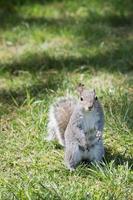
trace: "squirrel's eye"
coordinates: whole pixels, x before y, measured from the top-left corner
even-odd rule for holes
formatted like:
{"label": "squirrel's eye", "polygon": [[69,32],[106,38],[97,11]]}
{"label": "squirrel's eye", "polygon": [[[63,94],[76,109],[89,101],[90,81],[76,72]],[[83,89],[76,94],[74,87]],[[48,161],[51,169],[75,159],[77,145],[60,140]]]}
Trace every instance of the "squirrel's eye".
{"label": "squirrel's eye", "polygon": [[83,101],[83,97],[81,97],[80,100]]}
{"label": "squirrel's eye", "polygon": [[95,100],[97,100],[98,99],[96,95]]}

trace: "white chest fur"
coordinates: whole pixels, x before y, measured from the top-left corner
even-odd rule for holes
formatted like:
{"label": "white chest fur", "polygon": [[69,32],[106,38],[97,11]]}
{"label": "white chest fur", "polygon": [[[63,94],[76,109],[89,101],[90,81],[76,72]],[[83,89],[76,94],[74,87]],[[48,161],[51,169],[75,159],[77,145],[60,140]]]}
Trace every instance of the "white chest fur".
{"label": "white chest fur", "polygon": [[99,116],[97,112],[94,110],[89,112],[84,113],[82,118],[83,122],[83,128],[85,132],[89,132],[94,130],[95,128],[96,130],[96,126],[98,119],[99,121]]}

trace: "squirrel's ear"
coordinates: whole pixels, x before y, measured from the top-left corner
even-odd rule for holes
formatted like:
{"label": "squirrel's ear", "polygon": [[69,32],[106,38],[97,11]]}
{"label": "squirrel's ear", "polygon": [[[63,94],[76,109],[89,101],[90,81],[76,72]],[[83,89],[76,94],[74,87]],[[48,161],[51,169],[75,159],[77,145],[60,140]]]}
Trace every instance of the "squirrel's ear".
{"label": "squirrel's ear", "polygon": [[79,83],[76,89],[77,89],[77,91],[81,94],[84,89],[84,84],[80,83]]}

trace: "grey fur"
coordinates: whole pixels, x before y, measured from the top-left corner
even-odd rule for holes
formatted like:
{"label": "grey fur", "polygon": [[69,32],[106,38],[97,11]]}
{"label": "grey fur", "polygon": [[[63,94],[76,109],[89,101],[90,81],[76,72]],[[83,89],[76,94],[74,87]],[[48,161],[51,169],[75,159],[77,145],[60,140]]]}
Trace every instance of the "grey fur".
{"label": "grey fur", "polygon": [[72,115],[74,108],[77,103],[76,99],[72,97],[60,97],[62,98],[58,98],[54,104],[50,107],[48,118],[48,126],[47,124],[48,132],[48,137],[46,139],[49,141],[57,139],[62,146],[64,146],[65,141],[64,138],[64,134],[67,126],[69,122],[70,116]]}
{"label": "grey fur", "polygon": [[[104,155],[104,151],[103,140],[102,136],[104,125],[104,116],[102,107],[98,99],[96,99],[96,95],[94,90],[92,91],[84,88],[82,84],[82,88],[78,88],[79,90],[81,101],[76,101],[73,97],[63,98],[59,99],[51,108],[52,108],[50,112],[49,119],[48,127],[49,137],[54,140],[56,137],[61,145],[65,146],[65,164],[70,170],[74,170],[78,163],[83,160],[92,161],[100,161]],[[54,119],[55,123],[52,123]],[[50,118],[53,117],[53,119]]]}

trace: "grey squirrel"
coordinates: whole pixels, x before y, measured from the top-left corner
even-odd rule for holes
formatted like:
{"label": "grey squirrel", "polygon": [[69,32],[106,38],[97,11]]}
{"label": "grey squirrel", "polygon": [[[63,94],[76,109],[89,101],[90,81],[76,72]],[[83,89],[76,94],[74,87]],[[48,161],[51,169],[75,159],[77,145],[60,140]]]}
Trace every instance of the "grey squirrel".
{"label": "grey squirrel", "polygon": [[48,135],[47,140],[53,140],[57,139],[61,145],[65,147],[65,164],[71,171],[75,169],[78,163],[83,160],[91,161],[92,162],[97,161],[101,161],[104,154],[103,137],[102,139],[104,124],[104,115],[102,107],[96,95],[95,90],[90,90],[86,88],[83,84],[79,84],[77,88],[79,95],[79,100],[77,100],[73,97],[64,97],[60,98],[50,107],[48,121]]}

